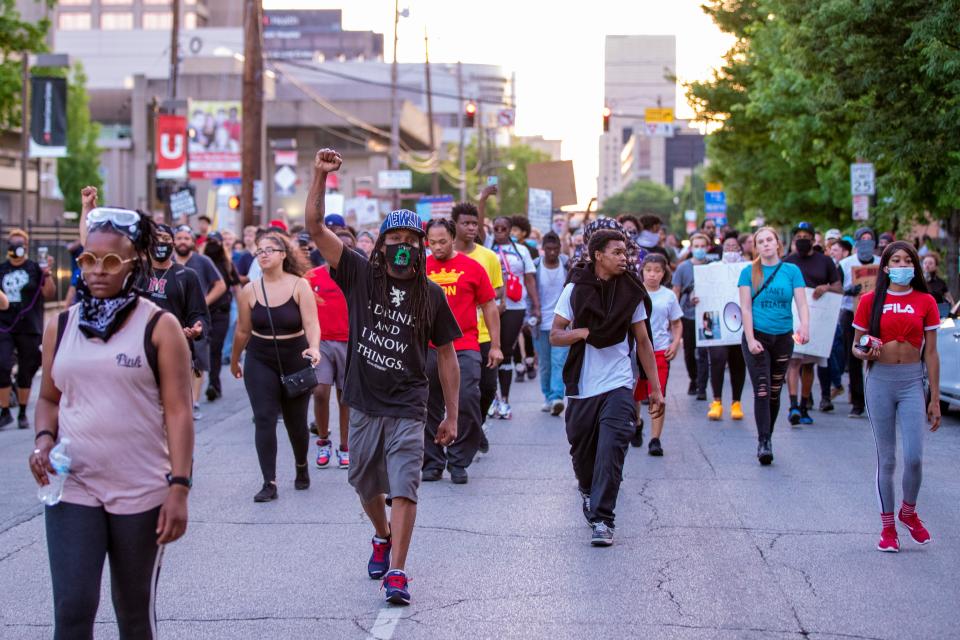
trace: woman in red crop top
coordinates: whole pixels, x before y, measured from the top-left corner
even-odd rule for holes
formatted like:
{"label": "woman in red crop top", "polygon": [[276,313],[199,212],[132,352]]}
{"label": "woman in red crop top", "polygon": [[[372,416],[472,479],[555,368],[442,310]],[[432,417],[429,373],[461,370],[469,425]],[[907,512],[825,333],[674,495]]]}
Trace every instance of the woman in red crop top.
{"label": "woman in red crop top", "polygon": [[[880,261],[875,290],[861,296],[853,323],[855,331],[853,355],[868,363],[864,389],[867,412],[875,435],[878,457],[877,489],[883,527],[878,549],[887,552],[900,551],[893,511],[895,500],[893,476],[896,469],[896,426],[899,421],[904,457],[903,500],[898,517],[917,544],[930,542],[930,535],[915,511],[922,475],[922,459],[924,416],[934,432],[940,426],[939,391],[939,360],[936,343],[939,315],[935,300],[927,291],[918,254],[910,243],[898,241],[886,246]],[[859,345],[864,335],[880,339],[881,346]],[[923,384],[924,367],[929,381],[929,398]]]}

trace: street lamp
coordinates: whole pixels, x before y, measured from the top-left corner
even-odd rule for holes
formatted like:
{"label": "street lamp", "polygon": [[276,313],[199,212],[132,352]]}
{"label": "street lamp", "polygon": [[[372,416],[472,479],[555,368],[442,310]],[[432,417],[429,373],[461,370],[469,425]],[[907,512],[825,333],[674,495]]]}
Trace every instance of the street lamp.
{"label": "street lamp", "polygon": [[[390,169],[399,169],[399,119],[400,115],[398,101],[398,65],[397,56],[398,34],[398,25],[400,17],[410,17],[409,9],[405,8],[401,11],[399,7],[399,0],[395,0],[394,30],[393,59],[391,70],[391,138]],[[399,203],[398,192],[394,189],[393,200],[393,209],[397,208]]]}

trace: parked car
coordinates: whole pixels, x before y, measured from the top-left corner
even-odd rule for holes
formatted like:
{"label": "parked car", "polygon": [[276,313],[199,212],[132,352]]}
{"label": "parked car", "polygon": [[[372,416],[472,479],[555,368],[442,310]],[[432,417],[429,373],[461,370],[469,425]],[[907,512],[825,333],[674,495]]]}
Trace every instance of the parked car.
{"label": "parked car", "polygon": [[958,303],[946,317],[942,318],[940,327],[938,331],[937,348],[940,359],[940,384],[941,408],[944,412],[949,409],[950,405],[960,406],[960,323],[957,319]]}

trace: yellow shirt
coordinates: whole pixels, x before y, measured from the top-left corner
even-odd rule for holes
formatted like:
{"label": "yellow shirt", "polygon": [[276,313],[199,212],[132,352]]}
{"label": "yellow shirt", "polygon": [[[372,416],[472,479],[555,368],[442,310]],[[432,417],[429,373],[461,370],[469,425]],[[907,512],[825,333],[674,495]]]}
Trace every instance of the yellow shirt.
{"label": "yellow shirt", "polygon": [[[479,244],[475,244],[473,251],[468,253],[463,251],[463,253],[478,262],[486,271],[494,289],[500,288],[504,286],[500,261],[495,253],[491,250],[484,247]],[[490,342],[491,339],[482,314],[478,307],[478,340],[481,344]]]}

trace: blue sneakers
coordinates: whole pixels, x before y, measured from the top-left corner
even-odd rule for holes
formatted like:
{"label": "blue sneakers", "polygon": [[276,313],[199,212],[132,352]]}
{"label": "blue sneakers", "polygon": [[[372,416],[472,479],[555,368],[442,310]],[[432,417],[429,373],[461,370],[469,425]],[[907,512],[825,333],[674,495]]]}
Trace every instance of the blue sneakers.
{"label": "blue sneakers", "polygon": [[408,579],[404,571],[400,570],[391,570],[385,576],[383,582],[383,588],[385,591],[385,600],[389,603],[399,605],[409,605],[410,601],[410,594],[408,590]]}
{"label": "blue sneakers", "polygon": [[813,418],[809,415],[808,411],[805,407],[800,409],[800,418],[799,422],[803,425],[810,425],[814,423]]}
{"label": "blue sneakers", "polygon": [[373,549],[371,556],[368,562],[368,574],[371,579],[380,579],[386,574],[389,568],[390,562],[391,541],[388,539],[385,540],[375,537],[371,540]]}
{"label": "blue sneakers", "polygon": [[789,423],[793,426],[798,425],[801,421],[801,413],[799,407],[793,405],[789,410],[788,417]]}

